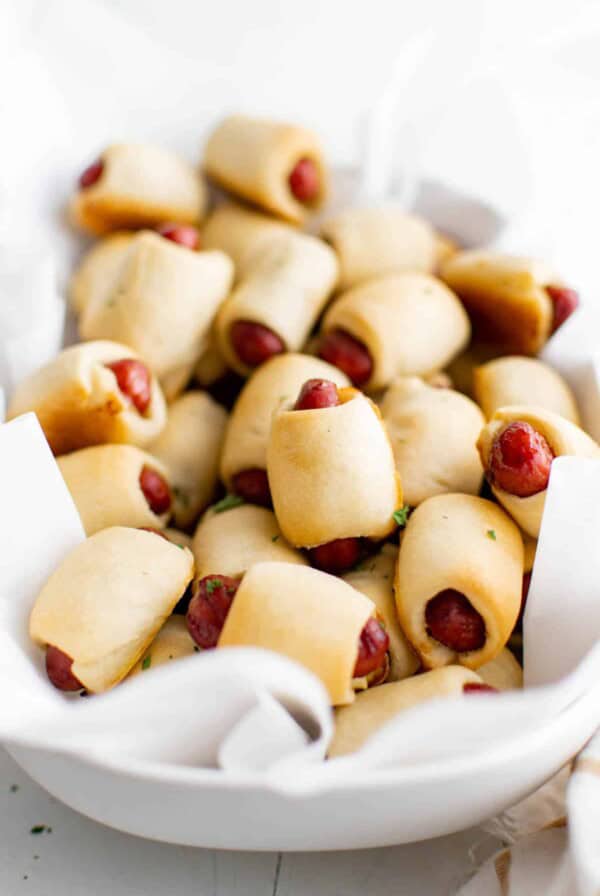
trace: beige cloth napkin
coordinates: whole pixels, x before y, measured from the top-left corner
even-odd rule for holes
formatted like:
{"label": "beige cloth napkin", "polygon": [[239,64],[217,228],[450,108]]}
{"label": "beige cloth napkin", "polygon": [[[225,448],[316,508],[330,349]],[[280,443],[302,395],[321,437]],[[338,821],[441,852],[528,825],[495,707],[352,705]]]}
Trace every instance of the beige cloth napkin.
{"label": "beige cloth napkin", "polygon": [[503,840],[507,845],[488,860],[460,890],[457,896],[598,896],[600,892],[600,733],[589,742],[577,759],[531,796],[483,826],[484,830]]}

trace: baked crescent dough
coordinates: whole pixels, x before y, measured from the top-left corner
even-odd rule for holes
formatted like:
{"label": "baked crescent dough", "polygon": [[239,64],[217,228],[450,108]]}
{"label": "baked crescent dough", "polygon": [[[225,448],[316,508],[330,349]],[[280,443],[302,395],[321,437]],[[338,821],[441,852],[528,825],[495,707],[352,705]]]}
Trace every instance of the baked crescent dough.
{"label": "baked crescent dough", "polygon": [[228,489],[232,490],[232,480],[236,473],[249,469],[267,469],[267,446],[273,413],[280,404],[286,401],[295,401],[303,384],[310,378],[324,378],[334,382],[341,387],[349,385],[349,380],[341,371],[326,362],[312,356],[294,353],[287,353],[272,358],[258,368],[251,376],[240,393],[228,421],[220,464],[220,475]]}
{"label": "baked crescent dough", "polygon": [[205,346],[194,368],[194,377],[198,384],[205,388],[212,385],[227,375],[228,371],[227,365],[219,349],[213,322],[213,324],[207,337]]}
{"label": "baked crescent dough", "polygon": [[323,332],[341,328],[365,345],[369,352],[373,365],[372,375],[364,387],[370,392],[386,387],[398,375],[423,375],[442,368],[468,343],[470,332],[469,320],[459,300],[443,283],[430,275],[419,273],[404,273],[373,280],[343,293],[328,310],[323,321]]}
{"label": "baked crescent dough", "polygon": [[156,534],[136,529],[113,527],[97,533],[71,551],[40,591],[30,616],[29,630],[31,638],[41,646],[54,645],[73,659],[72,674],[91,692],[106,691],[124,678],[152,641],[193,576],[193,558],[190,551],[178,548]]}
{"label": "baked crescent dough", "polygon": [[242,576],[250,567],[259,562],[276,561],[292,564],[307,564],[306,557],[287,543],[282,534],[274,514],[268,509],[250,504],[246,504],[218,513],[210,508],[204,515],[195,532],[192,549],[195,557],[197,579],[201,579],[209,575]]}
{"label": "baked crescent dough", "polygon": [[398,551],[397,547],[389,543],[384,545],[380,553],[374,557],[368,558],[355,570],[343,576],[344,581],[373,601],[378,615],[383,622],[390,641],[389,654],[390,666],[388,680],[394,681],[403,679],[415,674],[419,667],[419,660],[405,636],[400,626],[396,610],[393,587],[395,569]]}
{"label": "baked crescent dough", "polygon": [[271,562],[254,565],[245,575],[237,591],[218,642],[218,647],[235,646],[253,646],[272,650],[304,665],[323,682],[334,706],[354,701],[352,682],[360,635],[365,624],[374,613],[373,603],[340,579],[314,569],[286,563]]}
{"label": "baked crescent dough", "polygon": [[395,469],[392,449],[377,407],[365,396],[351,387],[338,392],[341,404],[335,407],[297,411],[291,409],[294,401],[285,403],[274,415],[267,451],[267,471],[275,512],[283,533],[292,545],[309,548],[341,538],[356,537],[384,538],[395,529],[394,511],[402,505],[402,487]]}
{"label": "baked crescent dough", "polygon": [[278,335],[288,351],[300,351],[336,283],[338,271],[334,251],[314,237],[290,231],[272,238],[253,255],[244,277],[221,307],[216,320],[216,329],[220,350],[230,367],[244,375],[253,372],[237,356],[230,343],[230,328],[237,321],[251,321],[267,327]]}
{"label": "baked crescent dough", "polygon": [[321,235],[334,247],[340,263],[340,289],[347,289],[370,279],[406,271],[434,272],[438,258],[438,245],[436,235],[430,224],[423,219],[407,213],[399,207],[390,204],[385,206],[349,208],[326,220],[322,226]]}
{"label": "baked crescent dough", "polygon": [[91,314],[95,308],[102,305],[106,300],[114,281],[117,277],[127,255],[127,251],[135,235],[133,232],[124,231],[112,234],[97,242],[86,252],[74,273],[69,284],[69,295],[71,304],[75,312],[79,315],[86,311]]}
{"label": "baked crescent dough", "polygon": [[162,391],[155,377],[151,376],[151,400],[148,408],[143,415],[136,410],[129,398],[120,391],[115,374],[104,365],[123,359],[139,359],[137,353],[125,345],[108,341],[97,341],[73,346],[64,350],[55,358],[24,379],[16,388],[9,406],[7,417],[11,419],[29,411],[35,412],[53,452],[60,455],[91,445],[109,442],[147,445],[162,431],[166,418],[166,406]]}
{"label": "baked crescent dough", "polygon": [[390,682],[358,694],[354,703],[350,706],[338,708],[335,712],[335,726],[333,738],[328,751],[328,757],[333,758],[353,753],[360,749],[371,736],[397,715],[421,703],[438,698],[460,696],[463,692],[464,685],[468,683],[481,683],[481,678],[476,673],[459,666],[448,666],[433,670],[402,681]]}
{"label": "baked crescent dough", "polygon": [[526,573],[531,571],[534,564],[537,547],[537,540],[522,532],[522,536],[524,545],[524,572]]}
{"label": "baked crescent dough", "polygon": [[161,531],[172,543],[181,547],[185,547],[192,550],[192,540],[191,536],[175,528],[168,527]]}
{"label": "baked crescent dough", "polygon": [[204,226],[202,234],[202,244],[205,249],[215,249],[225,252],[234,262],[237,282],[244,277],[254,256],[274,238],[294,231],[290,225],[261,213],[236,203],[226,203],[219,206],[211,213]]}
{"label": "baked crescent dough", "polygon": [[114,144],[105,149],[100,158],[103,164],[102,174],[93,185],[78,190],[71,201],[69,210],[72,221],[80,228],[96,235],[116,230],[149,227],[168,221],[174,221],[193,224],[201,220],[206,204],[206,189],[200,174],[187,162],[171,152],[154,146],[135,144]]}
{"label": "baked crescent dough", "polygon": [[152,456],[132,445],[111,444],[89,447],[58,458],[58,465],[81,518],[87,536],[101,530],[115,526],[163,528],[169,517],[169,512],[159,515],[153,512],[140,488],[140,474],[145,466],[155,470],[169,483],[169,471]]}
{"label": "baked crescent dough", "polygon": [[[311,211],[320,206],[326,197],[328,175],[319,141],[311,131],[294,125],[236,115],[224,119],[211,134],[205,147],[204,164],[207,174],[221,186],[239,197],[250,201],[291,222],[302,223]],[[318,172],[320,190],[316,201],[305,204],[297,200],[290,190],[288,179],[296,164],[303,159],[311,159]]]}
{"label": "baked crescent dough", "polygon": [[174,615],[169,617],[151,644],[129,674],[127,678],[131,678],[151,668],[153,669],[172,660],[180,659],[194,654],[197,650],[188,632],[184,616]]}
{"label": "baked crescent dough", "polygon": [[[600,458],[600,446],[586,433],[577,426],[559,415],[543,409],[523,405],[499,408],[481,432],[478,443],[481,460],[485,470],[487,470],[493,441],[511,422],[520,421],[528,423],[546,439],[555,457],[569,455],[592,458]],[[539,536],[547,489],[525,498],[511,494],[491,484],[493,493],[505,509],[528,535],[535,539]]]}
{"label": "baked crescent dough", "polygon": [[478,494],[482,483],[483,471],[476,445],[477,439],[485,420],[477,405],[467,397],[450,389],[431,386],[415,376],[396,379],[387,391],[380,406],[383,419],[389,434],[397,467],[402,479],[405,502],[414,507],[433,495],[451,492]]}
{"label": "baked crescent dough", "polygon": [[446,369],[446,373],[452,381],[453,388],[474,399],[474,375],[477,367],[497,358],[504,354],[501,347],[479,341],[471,341],[465,350],[450,362]]}
{"label": "baked crescent dough", "polygon": [[471,317],[475,335],[499,344],[506,350],[525,355],[536,355],[550,336],[553,320],[553,304],[545,289],[548,285],[557,285],[561,282],[550,268],[538,261],[482,250],[469,250],[457,254],[444,263],[441,269],[441,277],[460,297]]}
{"label": "baked crescent dough", "polygon": [[[233,277],[232,261],[222,252],[194,252],[150,231],[145,231],[136,235],[129,245],[126,256],[103,303],[85,307],[79,322],[80,333],[84,339],[118,339],[141,353],[160,380],[178,374],[178,388],[183,388],[205,346],[213,316],[230,289]],[[170,394],[177,390],[171,379]]]}
{"label": "baked crescent dough", "polygon": [[158,438],[151,446],[151,452],[165,464],[172,487],[174,519],[177,525],[186,529],[213,498],[217,483],[219,460],[227,418],[226,410],[214,401],[207,393],[199,391],[189,391],[169,405],[166,425]]}
{"label": "baked crescent dough", "polygon": [[493,660],[478,668],[478,674],[484,682],[500,691],[518,689],[523,688],[523,671],[521,666],[511,651],[506,646]]}
{"label": "baked crescent dough", "polygon": [[[422,503],[410,517],[403,535],[396,572],[395,590],[398,614],[403,630],[418,653],[424,666],[430,668],[456,663],[475,669],[496,657],[508,640],[520,611],[523,568],[523,545],[519,530],[506,513],[492,502],[473,496],[455,494],[435,496]],[[485,622],[485,643],[480,649],[459,653],[443,645],[428,633],[425,618],[426,607],[430,600],[447,589],[456,590],[465,596]]]}
{"label": "baked crescent dough", "polygon": [[546,409],[562,416],[579,426],[580,419],[573,393],[562,377],[551,367],[538,359],[515,356],[506,356],[491,361],[476,368],[474,372],[474,392],[476,400],[483,410],[486,419],[490,419],[497,409],[511,405],[527,405]]}

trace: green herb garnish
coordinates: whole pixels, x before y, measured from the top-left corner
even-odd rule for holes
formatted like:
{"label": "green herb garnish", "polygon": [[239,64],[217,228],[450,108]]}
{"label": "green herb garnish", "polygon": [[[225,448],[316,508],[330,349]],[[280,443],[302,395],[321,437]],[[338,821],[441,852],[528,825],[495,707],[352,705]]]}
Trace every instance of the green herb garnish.
{"label": "green herb garnish", "polygon": [[243,498],[234,494],[228,494],[220,501],[213,505],[213,509],[214,513],[221,513],[239,506],[245,503]]}
{"label": "green herb garnish", "polygon": [[19,786],[16,784],[12,784],[10,787],[10,791],[11,793],[15,793],[19,790]]}
{"label": "green herb garnish", "polygon": [[172,491],[175,498],[185,507],[189,507],[189,495],[183,490],[176,486],[172,486]]}
{"label": "green herb garnish", "polygon": [[491,529],[487,530],[487,536],[492,540],[496,541],[497,539],[496,533],[494,529]]}
{"label": "green herb garnish", "polygon": [[151,665],[151,655],[147,655],[143,660],[142,663],[142,667],[141,665],[142,670],[147,670]]}
{"label": "green herb garnish", "polygon": [[30,830],[30,834],[34,835],[38,835],[46,832],[50,833],[52,829],[43,824],[33,826]]}
{"label": "green herb garnish", "polygon": [[207,594],[211,595],[217,589],[222,587],[223,583],[221,579],[217,577],[206,580],[205,586]]}
{"label": "green herb garnish", "polygon": [[399,527],[403,527],[406,525],[410,512],[410,507],[407,503],[403,507],[397,510],[393,514],[393,518],[396,523]]}
{"label": "green herb garnish", "polygon": [[279,538],[279,535],[277,534],[271,537],[273,538],[271,539],[273,543],[277,542]]}

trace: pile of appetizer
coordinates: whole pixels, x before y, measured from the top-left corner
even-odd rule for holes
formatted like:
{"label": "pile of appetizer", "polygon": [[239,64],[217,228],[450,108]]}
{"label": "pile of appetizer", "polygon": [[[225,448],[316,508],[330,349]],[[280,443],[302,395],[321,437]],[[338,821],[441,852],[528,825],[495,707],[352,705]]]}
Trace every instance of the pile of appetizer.
{"label": "pile of appetizer", "polygon": [[[468,250],[392,203],[327,214],[328,169],[316,136],[302,127],[236,116],[224,120],[209,137],[200,168],[154,145],[111,145],[81,175],[69,209],[73,226],[97,238],[74,272],[69,293],[82,338],[17,386],[8,416],[35,411],[83,522],[87,539],[70,553],[41,589],[30,616],[30,637],[44,650],[48,679],[62,691],[99,693],[132,676],[195,652],[235,646],[265,647],[300,662],[322,681],[337,712],[332,756],[355,750],[385,719],[431,697],[520,687],[519,632],[552,463],[561,454],[600,458],[600,448],[580,427],[576,401],[562,377],[535,356],[577,306],[578,295],[540,262],[481,250]],[[205,177],[215,188],[210,208]]]}

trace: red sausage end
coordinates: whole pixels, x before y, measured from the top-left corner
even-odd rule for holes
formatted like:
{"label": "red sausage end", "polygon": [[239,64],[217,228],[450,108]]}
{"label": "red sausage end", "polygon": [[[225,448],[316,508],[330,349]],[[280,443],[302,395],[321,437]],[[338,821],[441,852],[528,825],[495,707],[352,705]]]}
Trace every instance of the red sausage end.
{"label": "red sausage end", "polygon": [[104,170],[104,164],[102,159],[98,159],[83,171],[78,180],[79,189],[85,189],[91,186],[99,180]]}
{"label": "red sausage end", "polygon": [[209,575],[198,581],[194,594],[189,603],[186,615],[186,624],[191,637],[197,645],[204,649],[210,649],[217,646],[218,640],[241,579],[218,575]]}
{"label": "red sausage end", "polygon": [[341,328],[334,328],[323,335],[319,349],[319,356],[324,360],[343,371],[357,388],[363,385],[372,377],[373,363],[369,352],[365,345]]}
{"label": "red sausage end", "polygon": [[389,648],[389,637],[384,627],[376,618],[371,617],[364,626],[359,639],[358,654],[354,670],[354,678],[367,676],[379,668],[384,663],[386,654]]}
{"label": "red sausage end", "polygon": [[115,374],[120,391],[130,399],[140,414],[144,414],[148,408],[151,400],[151,379],[149,371],[144,363],[136,359],[123,359],[104,365]]}
{"label": "red sausage end", "polygon": [[162,475],[157,471],[144,464],[139,477],[139,481],[140,487],[152,512],[159,516],[168,512],[171,506],[171,492],[168,484]]}
{"label": "red sausage end", "polygon": [[443,645],[458,653],[468,652],[480,649],[485,643],[486,633],[484,620],[464,595],[452,589],[448,589],[439,593],[428,602],[425,611],[425,620],[429,635]]}
{"label": "red sausage end", "polygon": [[310,203],[317,199],[320,191],[320,181],[318,168],[312,160],[308,158],[303,158],[297,162],[290,174],[288,180],[290,189],[293,195],[299,202],[306,203]]}
{"label": "red sausage end", "polygon": [[177,223],[170,222],[160,225],[156,229],[157,233],[167,239],[191,250],[198,250],[200,243],[200,237],[198,229],[190,225],[179,224]]}
{"label": "red sausage end", "polygon": [[552,332],[555,332],[571,315],[578,308],[580,299],[578,292],[568,287],[554,286],[549,286],[545,289],[553,304],[553,317]]}
{"label": "red sausage end", "polygon": [[72,666],[73,660],[66,654],[58,648],[49,644],[46,651],[46,658],[45,662],[47,675],[53,686],[60,690],[70,692],[82,690],[83,686],[79,680],[72,674]]}
{"label": "red sausage end", "polygon": [[256,322],[240,320],[233,323],[230,330],[230,338],[233,349],[240,360],[249,367],[257,367],[272,357],[285,351],[285,345],[279,336],[268,328]]}
{"label": "red sausage end", "polygon": [[251,468],[239,472],[235,474],[232,480],[232,488],[233,492],[243,498],[246,502],[260,506],[270,508],[272,504],[270,489],[266,470],[257,468]]}
{"label": "red sausage end", "polygon": [[351,537],[334,540],[310,549],[308,553],[311,565],[320,570],[332,574],[341,574],[349,570],[357,563],[360,553],[360,539],[356,537]]}
{"label": "red sausage end", "polygon": [[513,495],[524,498],[539,493],[547,487],[554,455],[546,439],[529,424],[522,421],[516,421],[507,426],[493,441],[488,464],[487,476],[490,483]]}
{"label": "red sausage end", "polygon": [[294,410],[322,409],[339,405],[339,401],[338,392],[336,384],[331,381],[323,379],[314,378],[306,381],[302,387],[297,400],[294,406]]}

